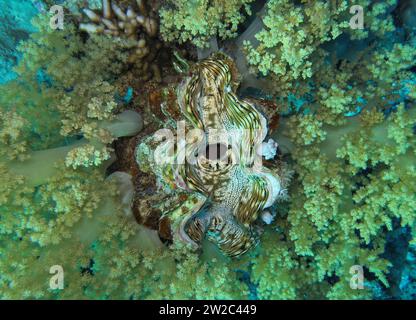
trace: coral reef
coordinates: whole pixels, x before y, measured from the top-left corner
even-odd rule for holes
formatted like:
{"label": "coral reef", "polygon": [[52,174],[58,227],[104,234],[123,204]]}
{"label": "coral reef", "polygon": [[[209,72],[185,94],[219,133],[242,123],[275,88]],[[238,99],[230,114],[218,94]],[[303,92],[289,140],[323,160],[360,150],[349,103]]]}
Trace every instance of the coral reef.
{"label": "coral reef", "polygon": [[[414,0],[356,1],[364,9],[364,29],[350,29],[350,1],[296,1],[282,0],[256,1],[145,1],[93,1],[65,0],[65,29],[53,30],[49,25],[50,15],[42,9],[33,20],[33,27],[0,29],[1,65],[17,64],[3,76],[9,81],[0,85],[0,299],[414,299],[414,265],[416,225],[416,102]],[[243,148],[228,149],[220,134],[207,134],[222,128],[234,131]],[[61,266],[65,273],[64,290],[50,288],[51,266]],[[221,155],[237,156],[234,165],[210,154],[211,148],[199,149],[200,137],[206,137],[206,143]],[[196,149],[206,156],[191,164],[168,163],[183,156],[193,156]],[[353,270],[363,270],[364,289],[351,287]],[[261,154],[264,172],[256,171],[256,160]],[[203,53],[194,46],[203,47],[208,43],[216,44]],[[228,55],[217,53],[204,57],[217,46]],[[14,30],[33,30],[29,37]],[[181,131],[194,133],[180,140]],[[180,57],[186,50],[188,62]],[[156,149],[164,156],[155,158]],[[12,2],[0,2],[2,8]],[[294,173],[288,185],[289,171]]]}
{"label": "coral reef", "polygon": [[142,78],[146,79],[152,76],[158,81],[161,81],[161,73],[160,68],[156,60],[158,52],[162,45],[157,39],[158,33],[158,22],[154,12],[156,8],[148,8],[144,0],[130,1],[126,10],[123,10],[122,6],[115,1],[111,0],[102,0],[101,12],[87,8],[81,9],[90,22],[86,23],[80,23],[79,29],[94,34],[104,34],[109,35],[122,42],[125,47],[128,47],[131,52],[128,59],[128,63],[132,64]]}

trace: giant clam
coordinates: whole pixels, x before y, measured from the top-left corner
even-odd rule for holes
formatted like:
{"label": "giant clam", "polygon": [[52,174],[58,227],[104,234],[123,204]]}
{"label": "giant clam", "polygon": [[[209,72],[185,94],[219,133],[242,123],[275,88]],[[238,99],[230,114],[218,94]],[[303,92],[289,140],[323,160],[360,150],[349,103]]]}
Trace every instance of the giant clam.
{"label": "giant clam", "polygon": [[261,145],[267,143],[270,150],[270,142],[264,143],[268,130],[266,117],[253,102],[238,98],[235,92],[238,86],[238,73],[232,60],[226,55],[218,53],[196,63],[190,68],[185,67],[181,69],[186,75],[182,82],[177,86],[175,106],[179,109],[184,119],[176,125],[177,132],[176,137],[170,130],[164,129],[140,141],[136,151],[136,157],[139,167],[156,175],[160,192],[171,193],[185,193],[187,199],[165,214],[173,221],[172,225],[180,239],[198,247],[205,238],[218,245],[221,251],[229,256],[240,256],[258,243],[258,233],[254,227],[257,219],[264,209],[271,206],[284,195],[288,180],[283,165],[275,165],[269,168],[262,162]]}
{"label": "giant clam", "polygon": [[88,7],[82,8],[86,21],[79,24],[79,29],[91,34],[104,34],[113,37],[119,41],[130,39],[131,43],[125,42],[125,46],[130,49],[130,54],[127,62],[135,67],[138,75],[145,80],[152,76],[156,81],[161,81],[161,72],[158,64],[157,57],[162,44],[158,39],[158,26],[157,15],[154,10],[149,10],[145,0],[127,1],[101,0],[101,10],[94,10]]}

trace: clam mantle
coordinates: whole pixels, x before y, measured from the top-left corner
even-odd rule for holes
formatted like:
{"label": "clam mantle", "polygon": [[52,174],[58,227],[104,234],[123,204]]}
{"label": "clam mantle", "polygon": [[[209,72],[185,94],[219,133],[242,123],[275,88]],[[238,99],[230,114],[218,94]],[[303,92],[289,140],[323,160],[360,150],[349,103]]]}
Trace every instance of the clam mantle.
{"label": "clam mantle", "polygon": [[177,207],[163,213],[161,218],[168,217],[171,222],[171,229],[180,239],[195,246],[200,246],[203,240],[207,239],[217,245],[223,253],[229,256],[239,256],[255,246],[258,241],[259,227],[258,218],[264,209],[271,207],[280,198],[284,198],[290,174],[283,162],[277,160],[265,162],[262,156],[262,148],[268,132],[267,118],[255,104],[251,101],[238,98],[235,92],[238,86],[238,73],[232,60],[224,54],[217,54],[198,62],[189,68],[185,64],[186,76],[177,87],[175,105],[182,116],[182,120],[176,122],[176,135],[170,130],[165,128],[140,140],[136,152],[136,159],[141,170],[153,173],[156,177],[158,191],[175,197],[179,192],[184,200],[179,203]]}

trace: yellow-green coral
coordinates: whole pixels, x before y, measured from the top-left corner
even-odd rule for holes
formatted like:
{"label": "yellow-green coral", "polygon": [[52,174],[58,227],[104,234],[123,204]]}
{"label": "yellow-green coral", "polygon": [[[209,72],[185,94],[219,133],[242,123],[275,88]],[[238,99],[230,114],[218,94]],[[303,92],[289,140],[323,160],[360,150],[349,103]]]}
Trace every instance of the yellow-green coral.
{"label": "yellow-green coral", "polygon": [[341,17],[347,8],[347,1],[342,1],[335,6],[327,1],[301,1],[299,5],[289,0],[273,0],[266,3],[267,9],[266,14],[263,18],[264,29],[255,35],[259,45],[254,45],[248,41],[244,41],[244,48],[247,53],[248,63],[264,76],[271,74],[276,86],[284,84],[288,87],[288,83],[297,79],[306,79],[312,76],[313,53],[318,50],[319,46],[324,43],[337,38],[348,25],[347,20],[343,21]]}
{"label": "yellow-green coral", "polygon": [[238,25],[243,22],[245,17],[242,11],[248,14],[252,13],[249,4],[254,0],[217,0],[213,1],[203,0],[185,0],[173,1],[169,0],[164,7],[160,10],[161,26],[161,33],[165,41],[177,41],[180,43],[190,41],[198,47],[207,47],[209,38],[217,36],[224,39],[236,36]]}
{"label": "yellow-green coral", "polygon": [[[371,284],[392,285],[389,271],[391,262],[386,255],[389,230],[408,230],[414,244],[416,214],[415,79],[414,71],[416,51],[411,42],[404,42],[395,34],[391,10],[398,1],[373,2],[369,0],[356,1],[365,8],[365,30],[349,29],[349,1],[336,1],[340,6],[330,7],[335,2],[270,0],[263,20],[265,27],[258,35],[258,43],[246,43],[248,59],[255,71],[267,79],[271,93],[279,97],[277,110],[282,112],[276,136],[280,149],[295,171],[287,202],[277,204],[275,220],[264,229],[260,245],[246,256],[231,261],[204,242],[202,253],[181,245],[175,237],[170,247],[161,243],[156,231],[140,226],[122,209],[118,184],[105,179],[106,163],[100,163],[101,156],[111,149],[110,143],[119,136],[107,128],[123,108],[113,100],[128,56],[120,43],[99,36],[81,37],[69,19],[64,30],[54,31],[48,27],[48,17],[37,18],[39,31],[22,44],[23,57],[17,69],[19,79],[0,86],[0,298],[77,299],[236,299],[256,298],[267,299],[372,299]],[[233,1],[224,9],[216,5],[211,15],[206,15],[208,2],[178,2],[181,7],[167,6],[162,9],[162,34],[168,40],[190,41],[201,46],[212,36],[230,37],[235,35],[237,25],[242,21],[238,12],[250,1]],[[49,290],[49,267],[61,264],[65,271],[65,290]],[[365,290],[355,290],[350,287],[351,266],[364,267]],[[65,158],[69,154],[93,155],[98,150],[104,153],[90,158],[80,166],[82,157]],[[203,18],[190,21],[191,3]]]}

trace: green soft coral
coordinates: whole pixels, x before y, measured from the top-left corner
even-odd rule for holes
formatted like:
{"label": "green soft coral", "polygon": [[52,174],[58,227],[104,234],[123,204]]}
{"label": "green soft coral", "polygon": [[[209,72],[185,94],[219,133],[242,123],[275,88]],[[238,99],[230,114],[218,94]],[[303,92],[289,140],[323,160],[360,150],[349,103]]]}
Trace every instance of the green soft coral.
{"label": "green soft coral", "polygon": [[[75,298],[170,298],[180,296],[184,298],[230,298],[247,296],[245,284],[235,285],[238,276],[225,262],[217,263],[209,259],[205,262],[200,261],[197,253],[180,247],[165,250],[156,233],[137,224],[132,217],[123,211],[116,184],[105,178],[104,172],[108,164],[95,151],[97,147],[105,147],[116,138],[136,133],[140,126],[140,120],[134,112],[121,110],[114,101],[115,87],[110,83],[118,72],[117,57],[122,61],[123,54],[111,55],[118,50],[104,37],[93,37],[85,42],[78,37],[76,30],[70,23],[65,31],[54,32],[47,28],[47,20],[44,16],[37,25],[41,32],[33,34],[30,40],[21,46],[26,50],[18,69],[20,79],[2,86],[0,128],[0,217],[2,221],[0,229],[0,298],[62,299]],[[65,273],[65,290],[49,290],[49,267],[61,264]],[[52,122],[52,126],[38,126],[28,120],[39,119],[39,124]],[[28,109],[26,104],[33,93],[35,99]],[[189,287],[189,274],[194,274],[193,285]],[[39,69],[44,71],[42,79],[38,79]],[[75,139],[73,135],[83,135],[81,140]],[[178,279],[172,283],[172,274]]]}
{"label": "green soft coral", "polygon": [[[20,78],[0,88],[0,298],[159,299],[244,299],[249,297],[249,287],[260,299],[368,299],[372,297],[370,278],[389,287],[389,261],[383,258],[388,230],[394,229],[397,221],[415,235],[416,209],[416,154],[414,129],[416,121],[414,62],[416,57],[416,49],[408,43],[387,44],[382,37],[393,30],[392,17],[387,13],[396,0],[370,5],[370,1],[357,1],[365,7],[367,28],[360,30],[343,29],[351,18],[344,1],[334,10],[328,2],[272,0],[268,4],[268,12],[263,20],[265,28],[258,36],[259,45],[245,43],[249,61],[257,72],[264,74],[272,85],[272,92],[280,96],[279,111],[289,104],[286,93],[305,101],[298,109],[290,108],[280,121],[276,139],[291,161],[295,174],[289,190],[290,201],[278,204],[275,220],[265,230],[257,250],[240,259],[230,260],[205,248],[202,255],[174,241],[169,248],[161,243],[156,232],[139,225],[121,209],[116,184],[104,178],[105,163],[100,162],[101,157],[87,157],[116,138],[119,127],[112,126],[120,107],[114,104],[113,94],[117,91],[115,76],[122,71],[126,56],[117,44],[97,35],[82,40],[73,25],[68,24],[63,31],[56,32],[47,28],[47,17],[40,18],[39,30],[21,47],[26,50],[18,69]],[[217,5],[209,16],[205,14],[208,2],[196,1],[165,7],[162,11],[162,34],[167,40],[191,41],[201,46],[212,36],[231,37],[241,20],[232,18],[250,1],[231,1],[224,9]],[[333,54],[330,58],[320,45],[337,38],[342,29],[354,39],[376,38],[376,42],[347,61]],[[49,268],[57,263],[65,269],[65,290],[49,290]],[[365,273],[365,290],[350,289],[350,267],[363,265]],[[189,20],[193,9],[205,16],[196,22]],[[238,277],[240,270],[250,275],[249,284]],[[85,144],[80,146],[73,135],[83,135]],[[66,159],[72,149],[79,153]],[[28,174],[34,169],[38,180]]]}
{"label": "green soft coral", "polygon": [[222,39],[234,37],[237,35],[237,29],[239,24],[244,21],[245,16],[242,12],[249,14],[251,13],[249,4],[254,0],[217,0],[213,1],[203,0],[181,0],[177,1],[170,1],[160,10],[161,24],[161,34],[165,41],[177,41],[180,43],[190,41],[198,47],[207,47],[209,38],[218,36]]}
{"label": "green soft coral", "polygon": [[110,117],[110,112],[116,108],[112,99],[117,90],[109,82],[113,81],[115,75],[119,75],[128,56],[122,51],[122,44],[116,43],[105,37],[93,36],[84,41],[78,33],[76,27],[71,21],[67,21],[64,30],[58,32],[50,28],[48,15],[42,15],[34,18],[33,22],[38,32],[32,33],[29,40],[22,43],[19,48],[23,55],[22,59],[16,68],[19,78],[3,85],[0,89],[0,102],[4,110],[14,110],[18,115],[31,120],[30,131],[31,136],[29,140],[32,147],[36,149],[42,149],[62,145],[65,141],[64,136],[80,132],[85,126],[87,130],[89,124],[101,118]]}

